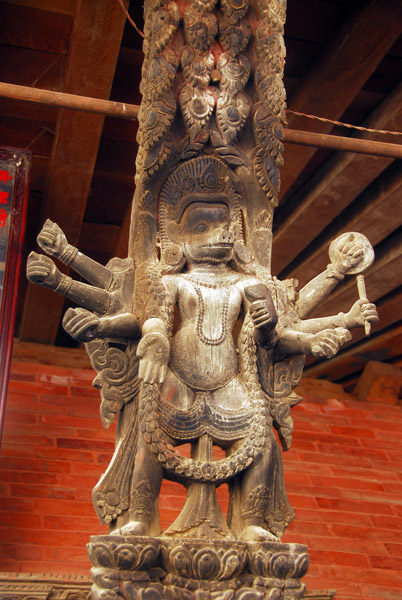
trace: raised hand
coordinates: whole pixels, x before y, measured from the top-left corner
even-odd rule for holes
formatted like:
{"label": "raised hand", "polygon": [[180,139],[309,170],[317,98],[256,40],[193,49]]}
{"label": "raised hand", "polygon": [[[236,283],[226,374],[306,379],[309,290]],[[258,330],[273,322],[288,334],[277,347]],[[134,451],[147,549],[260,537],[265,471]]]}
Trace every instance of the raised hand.
{"label": "raised hand", "polygon": [[350,310],[345,315],[345,323],[348,329],[361,326],[364,326],[365,322],[374,323],[379,320],[378,314],[375,305],[369,302],[367,298],[362,298],[354,303]]}
{"label": "raised hand", "polygon": [[350,233],[345,239],[342,245],[338,249],[337,258],[335,262],[335,265],[339,272],[344,275],[346,274],[360,263],[364,257],[364,251],[360,244],[355,241],[353,233]]}
{"label": "raised hand", "polygon": [[58,258],[69,244],[64,233],[58,225],[49,219],[48,218],[45,222],[43,227],[37,238],[37,243],[46,254]]}
{"label": "raised hand", "polygon": [[101,319],[91,312],[83,308],[69,308],[65,314],[62,323],[65,330],[70,336],[80,342],[88,342],[98,337],[102,337],[103,331],[103,325]]}
{"label": "raised hand", "polygon": [[318,357],[324,357],[329,358],[335,355],[343,344],[350,340],[352,336],[347,329],[341,328],[336,328],[334,329],[325,329],[313,335],[310,341],[310,350],[312,355]]}
{"label": "raised hand", "polygon": [[169,341],[165,335],[160,332],[149,332],[144,335],[139,344],[137,350],[137,354],[140,358],[138,378],[146,383],[163,383],[166,376],[167,366],[169,358],[170,348]]}
{"label": "raised hand", "polygon": [[34,284],[55,290],[61,282],[63,277],[62,273],[58,270],[54,262],[47,256],[37,254],[36,252],[31,252],[28,257],[27,264],[27,277]]}

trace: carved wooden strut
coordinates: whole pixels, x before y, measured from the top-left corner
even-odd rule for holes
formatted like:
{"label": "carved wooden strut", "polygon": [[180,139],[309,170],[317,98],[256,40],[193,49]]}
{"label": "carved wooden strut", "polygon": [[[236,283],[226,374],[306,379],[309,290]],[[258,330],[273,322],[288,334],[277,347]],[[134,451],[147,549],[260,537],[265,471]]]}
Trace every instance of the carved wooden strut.
{"label": "carved wooden strut", "polygon": [[[277,431],[283,450],[290,448],[293,425],[289,410],[302,399],[293,392],[301,377],[305,355],[331,357],[351,336],[348,330],[377,320],[376,308],[363,297],[347,313],[318,319],[306,318],[346,275],[362,271],[372,260],[370,244],[357,233],[346,234],[332,244],[328,268],[298,292],[296,280],[279,281],[270,272],[273,212],[278,198],[286,95],[283,88],[285,0],[146,0],[144,53],[136,173],[129,256],[102,267],[70,246],[59,226],[47,220],[37,240],[43,250],[78,272],[90,285],[77,282],[59,272],[51,258],[31,253],[28,263],[28,278],[76,301],[82,308],[68,309],[62,325],[77,340],[85,343],[97,376],[93,384],[100,390],[102,423],[107,427],[118,414],[116,449],[109,467],[94,490],[94,506],[102,522],[110,524],[110,535],[93,539],[89,552],[94,564],[94,598],[106,597],[140,598],[151,585],[156,598],[201,598],[232,599],[271,598],[302,598],[306,587],[299,580],[309,568],[305,547],[280,543],[280,537],[294,517],[284,486],[281,454],[273,429]],[[163,477],[182,483],[187,487],[187,502],[177,520],[162,534],[159,523],[158,498]],[[230,504],[227,522],[220,511],[214,489],[223,482],[229,482]],[[227,457],[213,461],[213,445],[223,448]],[[181,453],[180,445],[190,442],[192,450],[190,459]]]}

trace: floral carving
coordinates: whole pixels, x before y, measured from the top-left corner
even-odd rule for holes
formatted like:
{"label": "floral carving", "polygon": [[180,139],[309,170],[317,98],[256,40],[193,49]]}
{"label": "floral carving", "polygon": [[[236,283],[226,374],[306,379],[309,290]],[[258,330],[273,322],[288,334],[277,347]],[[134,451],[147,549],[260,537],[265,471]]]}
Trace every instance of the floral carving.
{"label": "floral carving", "polygon": [[177,29],[180,19],[180,12],[176,2],[170,1],[166,7],[155,11],[149,28],[149,35],[147,35],[147,40],[145,44],[145,49],[149,48],[150,52],[161,52],[168,43]]}
{"label": "floral carving", "polygon": [[286,50],[282,35],[277,32],[272,32],[265,22],[260,22],[257,28],[256,34],[257,48],[259,55],[267,64],[269,70],[282,76],[284,67],[286,55]]}
{"label": "floral carving", "polygon": [[178,64],[178,60],[175,52],[168,46],[161,54],[155,56],[147,62],[147,68],[148,76],[145,80],[143,79],[140,86],[140,91],[147,99],[147,101],[152,101],[157,100],[162,97],[171,86],[175,77]]}
{"label": "floral carving", "polygon": [[150,103],[144,103],[141,105],[139,119],[139,128],[137,136],[137,141],[146,150],[158,143],[161,139],[169,130],[174,118],[176,111],[176,101],[174,95],[169,89],[160,100]]}
{"label": "floral carving", "polygon": [[254,154],[253,163],[256,177],[262,189],[266,194],[269,200],[275,205],[277,204],[277,198],[280,187],[280,172],[277,163],[266,151],[264,146],[257,146]]}
{"label": "floral carving", "polygon": [[221,0],[221,8],[224,14],[230,22],[237,22],[241,20],[245,16],[248,11],[249,7],[249,0]]}
{"label": "floral carving", "polygon": [[266,104],[259,103],[255,112],[253,121],[255,138],[258,144],[265,145],[267,153],[274,159],[279,166],[283,165],[282,153],[284,149],[283,142],[284,137],[282,125],[278,118],[276,116],[272,116]]}
{"label": "floral carving", "polygon": [[248,116],[250,108],[249,100],[245,94],[240,93],[235,96],[230,96],[225,94],[221,94],[217,103],[217,122],[219,130],[225,143],[228,144],[240,133]]}
{"label": "floral carving", "polygon": [[235,94],[243,89],[249,79],[251,67],[249,60],[245,54],[241,54],[236,58],[231,57],[228,53],[222,53],[218,60],[217,67],[222,75],[220,83],[220,89],[227,93]]}
{"label": "floral carving", "polygon": [[211,13],[204,14],[188,6],[184,14],[184,28],[186,43],[200,52],[204,52],[208,50],[217,34],[218,28],[217,21],[215,15]]}
{"label": "floral carving", "polygon": [[191,138],[195,137],[205,128],[209,121],[215,106],[215,99],[210,90],[209,89],[201,90],[194,89],[193,85],[187,85],[183,87],[180,96],[180,102],[185,124]]}
{"label": "floral carving", "polygon": [[199,55],[194,49],[186,47],[182,54],[181,61],[183,71],[183,75],[186,81],[194,87],[197,87],[204,90],[209,84],[211,72],[214,66],[214,57],[211,52],[207,52],[201,55]]}
{"label": "floral carving", "polygon": [[219,19],[219,39],[222,46],[227,53],[234,57],[245,50],[249,41],[251,33],[251,29],[248,21],[243,19],[238,23],[233,23],[226,17],[224,16]]}
{"label": "floral carving", "polygon": [[286,94],[282,79],[278,74],[267,74],[262,62],[257,69],[255,75],[257,94],[260,101],[265,102],[268,112],[273,115],[277,116],[280,121],[285,121]]}

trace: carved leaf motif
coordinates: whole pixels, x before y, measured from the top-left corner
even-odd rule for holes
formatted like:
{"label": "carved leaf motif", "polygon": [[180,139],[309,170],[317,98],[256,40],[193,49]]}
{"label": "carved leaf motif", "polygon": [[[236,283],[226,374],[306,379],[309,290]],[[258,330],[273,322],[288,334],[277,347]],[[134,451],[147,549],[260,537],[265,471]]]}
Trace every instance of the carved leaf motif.
{"label": "carved leaf motif", "polygon": [[272,30],[277,31],[283,34],[285,19],[286,21],[286,8],[287,0],[257,0],[257,5],[261,16],[267,20]]}
{"label": "carved leaf motif", "polygon": [[149,33],[146,38],[145,49],[149,49],[152,52],[158,52],[162,51],[170,40],[177,29],[180,19],[180,12],[176,3],[172,1],[168,5],[166,9],[162,8],[156,11],[153,16],[149,30]]}
{"label": "carved leaf motif", "polygon": [[276,206],[278,201],[278,195],[280,187],[280,173],[276,161],[270,157],[270,156],[266,151],[264,146],[257,146],[256,149],[253,160],[254,171],[257,179],[262,189],[266,194],[269,200]]}
{"label": "carved leaf motif", "polygon": [[203,143],[198,141],[196,142],[189,137],[185,137],[182,141],[179,148],[179,155],[182,160],[186,160],[192,158],[202,149]]}
{"label": "carved leaf motif", "polygon": [[278,118],[271,115],[267,106],[263,102],[257,106],[257,107],[254,117],[253,123],[256,142],[265,146],[267,151],[280,167],[283,163],[282,153],[284,149],[282,141],[284,137],[282,125]]}
{"label": "carved leaf motif", "polygon": [[186,43],[201,52],[206,52],[217,34],[218,29],[216,17],[212,14],[203,14],[189,6],[184,13],[184,26]]}
{"label": "carved leaf motif", "polygon": [[249,114],[250,106],[247,96],[242,93],[232,97],[222,93],[218,100],[217,105],[217,122],[219,130],[225,143],[229,144],[241,131]]}
{"label": "carved leaf motif", "polygon": [[143,180],[145,181],[154,175],[168,159],[172,152],[174,145],[170,134],[167,134],[161,141],[150,149],[146,154],[144,158],[143,168],[145,172]]}
{"label": "carved leaf motif", "polygon": [[144,148],[148,149],[157,143],[165,134],[168,131],[176,113],[176,101],[173,93],[169,90],[161,100],[141,106],[141,112],[139,122],[139,128],[137,136],[137,140]]}
{"label": "carved leaf motif", "polygon": [[243,89],[249,79],[251,68],[250,62],[245,54],[241,54],[236,58],[231,57],[228,53],[223,53],[219,58],[217,64],[217,69],[221,72],[222,76],[220,83],[220,89],[227,93],[235,94]]}
{"label": "carved leaf motif", "polygon": [[199,11],[203,11],[204,10],[208,12],[212,11],[217,2],[217,0],[192,0],[193,7],[197,10]]}
{"label": "carved leaf motif", "polygon": [[233,57],[237,56],[241,52],[245,50],[249,41],[251,33],[251,29],[248,21],[244,20],[240,21],[240,23],[232,23],[227,17],[223,16],[219,21],[219,39],[221,44],[225,51]]}
{"label": "carved leaf motif", "polygon": [[262,63],[256,68],[255,79],[257,90],[257,94],[260,101],[265,102],[268,111],[273,115],[277,116],[279,120],[284,121],[286,120],[285,112],[286,104],[286,94],[282,78],[276,74],[267,74]]}
{"label": "carved leaf motif", "polygon": [[199,90],[195,89],[190,85],[186,85],[183,89],[180,95],[180,103],[185,123],[191,138],[196,137],[205,127],[208,123],[212,114],[214,108],[215,100],[210,90]]}
{"label": "carved leaf motif", "polygon": [[148,61],[147,66],[147,76],[142,79],[140,87],[141,94],[148,99],[152,101],[159,99],[171,86],[175,77],[178,64],[178,60],[174,51],[168,46],[161,55],[157,55]]}
{"label": "carved leaf motif", "polygon": [[284,67],[286,55],[286,50],[282,35],[277,32],[272,33],[267,24],[262,21],[259,24],[256,33],[257,49],[260,57],[265,60],[270,71],[282,75]]}
{"label": "carved leaf motif", "polygon": [[248,10],[249,6],[249,0],[221,0],[221,9],[226,17],[233,23],[240,21],[246,14]]}
{"label": "carved leaf motif", "polygon": [[181,59],[184,77],[188,83],[201,89],[205,89],[209,84],[211,72],[214,66],[214,57],[212,53],[208,52],[200,56],[194,49],[187,47],[183,52]]}

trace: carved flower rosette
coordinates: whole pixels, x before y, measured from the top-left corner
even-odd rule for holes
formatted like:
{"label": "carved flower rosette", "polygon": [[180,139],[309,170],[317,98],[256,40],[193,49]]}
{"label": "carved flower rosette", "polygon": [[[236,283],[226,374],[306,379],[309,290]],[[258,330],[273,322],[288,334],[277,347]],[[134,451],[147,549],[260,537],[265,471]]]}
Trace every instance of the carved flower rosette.
{"label": "carved flower rosette", "polygon": [[207,540],[197,539],[163,539],[161,546],[162,566],[167,572],[183,578],[210,581],[220,581],[229,580],[239,576],[244,569],[247,558],[247,543],[219,540],[214,540],[214,544],[208,545]]}

